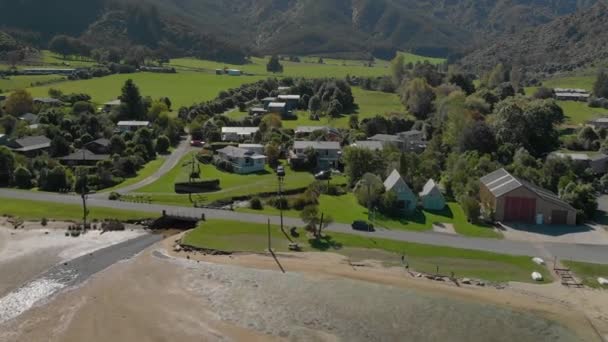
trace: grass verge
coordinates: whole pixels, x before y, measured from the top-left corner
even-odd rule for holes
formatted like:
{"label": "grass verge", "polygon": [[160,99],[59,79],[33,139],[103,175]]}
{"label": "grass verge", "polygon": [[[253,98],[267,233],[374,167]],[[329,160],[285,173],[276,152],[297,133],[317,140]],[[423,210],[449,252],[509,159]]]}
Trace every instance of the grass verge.
{"label": "grass verge", "polygon": [[598,283],[597,279],[600,277],[608,278],[608,264],[599,264],[587,263],[571,261],[562,261],[562,263],[571,269],[582,281],[584,285],[593,288],[597,288],[608,289],[608,286],[603,286]]}
{"label": "grass verge", "polygon": [[[533,263],[529,257],[509,255],[478,251],[428,245],[382,239],[371,238],[355,235],[335,233],[327,234],[325,238],[319,241],[308,238],[306,233],[300,228],[295,239],[306,251],[333,252],[351,257],[357,253],[378,251],[382,252],[386,261],[399,264],[401,255],[406,256],[411,268],[423,272],[434,273],[439,266],[439,273],[448,275],[453,271],[457,277],[481,278],[488,281],[503,282],[511,281],[532,282],[530,275],[534,270],[542,273],[547,283],[553,279],[547,269]],[[267,225],[260,224],[215,220],[209,220],[184,236],[183,243],[196,247],[235,252],[264,252],[267,247]],[[287,251],[289,242],[282,234],[278,226],[271,226],[272,248],[277,251]]]}

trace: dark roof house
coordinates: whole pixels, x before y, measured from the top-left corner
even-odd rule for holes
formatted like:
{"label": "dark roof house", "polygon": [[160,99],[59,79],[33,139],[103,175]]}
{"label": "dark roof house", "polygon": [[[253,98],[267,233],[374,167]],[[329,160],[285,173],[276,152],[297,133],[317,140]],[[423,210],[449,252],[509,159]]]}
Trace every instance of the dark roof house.
{"label": "dark roof house", "polygon": [[20,153],[29,154],[33,154],[50,148],[51,140],[44,136],[32,136],[13,140],[7,145],[14,151]]}

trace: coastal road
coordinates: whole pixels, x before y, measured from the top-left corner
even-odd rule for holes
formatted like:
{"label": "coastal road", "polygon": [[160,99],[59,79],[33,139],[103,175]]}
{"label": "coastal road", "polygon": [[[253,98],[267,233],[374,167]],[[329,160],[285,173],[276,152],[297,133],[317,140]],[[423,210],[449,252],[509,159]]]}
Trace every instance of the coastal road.
{"label": "coastal road", "polygon": [[[608,246],[600,245],[571,244],[565,243],[532,242],[464,237],[432,232],[418,232],[398,230],[379,229],[371,233],[355,231],[347,224],[335,223],[326,228],[330,231],[377,238],[388,239],[441,246],[494,252],[515,255],[540,256],[545,258],[556,257],[561,259],[608,264]],[[207,219],[219,219],[266,224],[269,218],[272,224],[280,224],[280,217],[219,210],[174,206],[159,204],[152,204],[112,201],[99,197],[93,197],[88,200],[89,206],[129,210],[159,214],[164,210],[173,215],[202,217],[203,213]],[[81,204],[79,196],[50,193],[0,189],[0,198],[11,199],[18,199],[79,205]],[[283,224],[287,227],[304,225],[300,219],[285,217]]]}
{"label": "coastal road", "polygon": [[[180,142],[178,146],[174,149],[170,155],[166,157],[164,162],[158,170],[148,177],[134,184],[119,188],[113,191],[121,194],[125,194],[133,192],[155,182],[170,171],[179,163],[183,156],[194,149],[190,145],[190,137],[188,136]],[[107,199],[108,195],[107,191],[90,195],[90,198],[100,198]]]}

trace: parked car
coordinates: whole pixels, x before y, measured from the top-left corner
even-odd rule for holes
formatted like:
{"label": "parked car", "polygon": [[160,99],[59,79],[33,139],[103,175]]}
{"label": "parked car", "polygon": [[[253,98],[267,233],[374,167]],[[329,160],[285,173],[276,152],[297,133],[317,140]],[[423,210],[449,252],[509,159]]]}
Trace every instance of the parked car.
{"label": "parked car", "polygon": [[190,145],[193,147],[202,147],[206,144],[203,141],[199,140],[191,140]]}
{"label": "parked car", "polygon": [[352,222],[352,227],[354,230],[365,231],[371,232],[374,231],[374,227],[373,224],[370,223],[365,221],[359,220]]}
{"label": "parked car", "polygon": [[324,170],[326,171],[322,171],[314,175],[315,179],[318,180],[328,180],[331,178],[332,174],[333,173],[329,170]]}

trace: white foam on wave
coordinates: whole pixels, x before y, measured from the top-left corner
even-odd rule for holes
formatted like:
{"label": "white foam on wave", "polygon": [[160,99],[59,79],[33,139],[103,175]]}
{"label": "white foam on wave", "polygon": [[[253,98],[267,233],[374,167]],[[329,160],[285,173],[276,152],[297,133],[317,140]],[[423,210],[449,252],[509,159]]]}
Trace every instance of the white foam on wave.
{"label": "white foam on wave", "polygon": [[44,278],[34,281],[12,292],[0,299],[0,323],[3,323],[16,317],[28,310],[37,303],[50,296],[66,286],[66,285],[50,279]]}

